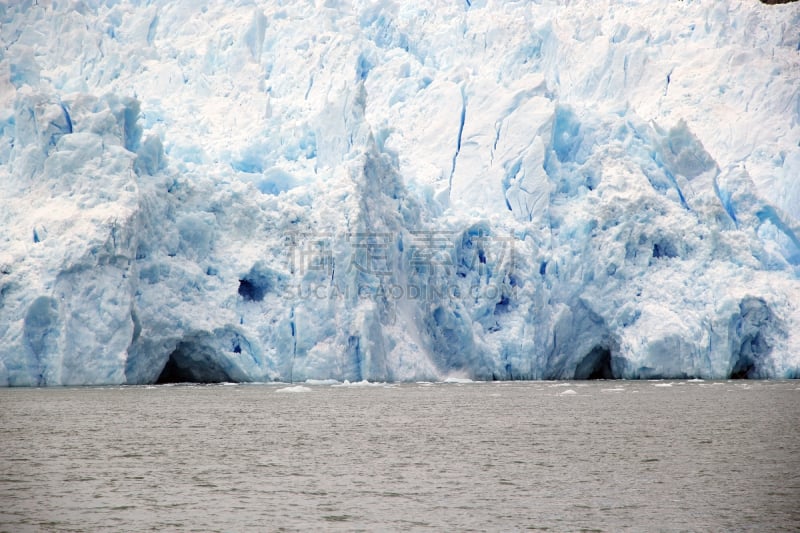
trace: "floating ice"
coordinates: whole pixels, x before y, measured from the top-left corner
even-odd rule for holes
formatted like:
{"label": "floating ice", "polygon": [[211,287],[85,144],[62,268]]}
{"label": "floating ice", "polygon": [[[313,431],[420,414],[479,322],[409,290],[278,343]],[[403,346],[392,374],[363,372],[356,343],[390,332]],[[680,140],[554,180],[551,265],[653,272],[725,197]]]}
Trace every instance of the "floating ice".
{"label": "floating ice", "polygon": [[800,3],[770,6],[758,2],[520,3],[464,2],[188,2],[88,1],[80,2],[12,2],[0,10],[0,333],[0,385],[140,384],[178,382],[344,382],[440,381],[450,375],[473,380],[658,378],[662,379],[800,377],[800,87],[797,83]]}
{"label": "floating ice", "polygon": [[308,387],[300,385],[295,385],[297,386],[292,386],[288,387],[280,388],[275,391],[277,393],[301,393],[312,392],[312,389]]}
{"label": "floating ice", "polygon": [[324,379],[320,380],[316,379],[308,379],[304,382],[309,385],[332,385],[337,384],[340,382],[334,379]]}
{"label": "floating ice", "polygon": [[449,377],[445,379],[444,378],[443,383],[452,384],[468,384],[475,383],[475,381],[467,378]]}
{"label": "floating ice", "polygon": [[365,380],[360,381],[356,382],[350,382],[349,380],[345,380],[341,383],[337,383],[332,385],[332,387],[345,388],[350,388],[373,387],[384,387],[388,384],[384,382],[372,382]]}

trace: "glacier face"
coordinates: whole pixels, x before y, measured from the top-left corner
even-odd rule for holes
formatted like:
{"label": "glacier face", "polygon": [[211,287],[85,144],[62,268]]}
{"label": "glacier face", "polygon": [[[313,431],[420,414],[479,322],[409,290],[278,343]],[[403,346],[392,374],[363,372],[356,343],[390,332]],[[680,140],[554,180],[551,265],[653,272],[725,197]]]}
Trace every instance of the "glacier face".
{"label": "glacier face", "polygon": [[464,2],[68,1],[37,1],[0,7],[0,386],[195,381],[493,379],[798,377],[800,368],[800,6],[731,1],[639,2]]}

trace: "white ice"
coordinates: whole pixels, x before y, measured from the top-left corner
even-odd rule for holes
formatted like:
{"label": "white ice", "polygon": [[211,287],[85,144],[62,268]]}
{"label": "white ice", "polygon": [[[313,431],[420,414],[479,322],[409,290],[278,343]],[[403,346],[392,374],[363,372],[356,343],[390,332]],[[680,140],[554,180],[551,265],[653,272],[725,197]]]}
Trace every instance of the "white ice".
{"label": "white ice", "polygon": [[314,2],[221,1],[19,0],[0,7],[0,386],[147,383],[162,381],[440,381],[452,375],[475,380],[503,379],[799,377],[800,358],[800,3],[768,7],[756,1],[606,2],[392,1],[330,0]]}
{"label": "white ice", "polygon": [[277,389],[275,392],[278,393],[301,393],[312,392],[312,389],[308,387],[300,385],[292,386]]}

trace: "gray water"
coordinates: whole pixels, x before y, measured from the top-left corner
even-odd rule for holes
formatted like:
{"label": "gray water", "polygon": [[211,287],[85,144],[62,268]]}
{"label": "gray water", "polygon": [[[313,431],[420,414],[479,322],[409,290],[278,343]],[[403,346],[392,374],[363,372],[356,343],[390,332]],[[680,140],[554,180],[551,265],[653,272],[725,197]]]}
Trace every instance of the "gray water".
{"label": "gray water", "polygon": [[417,384],[359,387],[306,386],[306,391],[288,392],[275,385],[178,386],[0,390],[0,531],[283,530],[422,530],[439,531],[592,530],[617,531],[800,530],[800,382],[602,382],[560,383]]}

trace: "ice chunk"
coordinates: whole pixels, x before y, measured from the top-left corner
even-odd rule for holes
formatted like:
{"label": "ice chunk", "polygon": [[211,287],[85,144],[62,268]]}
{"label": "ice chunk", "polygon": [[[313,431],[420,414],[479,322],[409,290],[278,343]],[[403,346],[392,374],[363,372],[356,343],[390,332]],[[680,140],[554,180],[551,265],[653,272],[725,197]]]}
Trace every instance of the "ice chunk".
{"label": "ice chunk", "polygon": [[288,387],[280,388],[275,391],[277,393],[303,393],[312,392],[312,389],[308,387],[300,385],[295,385],[297,386],[292,386]]}
{"label": "ice chunk", "polygon": [[445,379],[444,378],[443,383],[456,384],[469,384],[474,383],[476,382],[472,380],[467,378],[449,377]]}
{"label": "ice chunk", "polygon": [[307,379],[304,383],[311,385],[332,385],[337,384],[340,382],[339,381],[332,379],[324,379],[320,380],[314,379]]}

